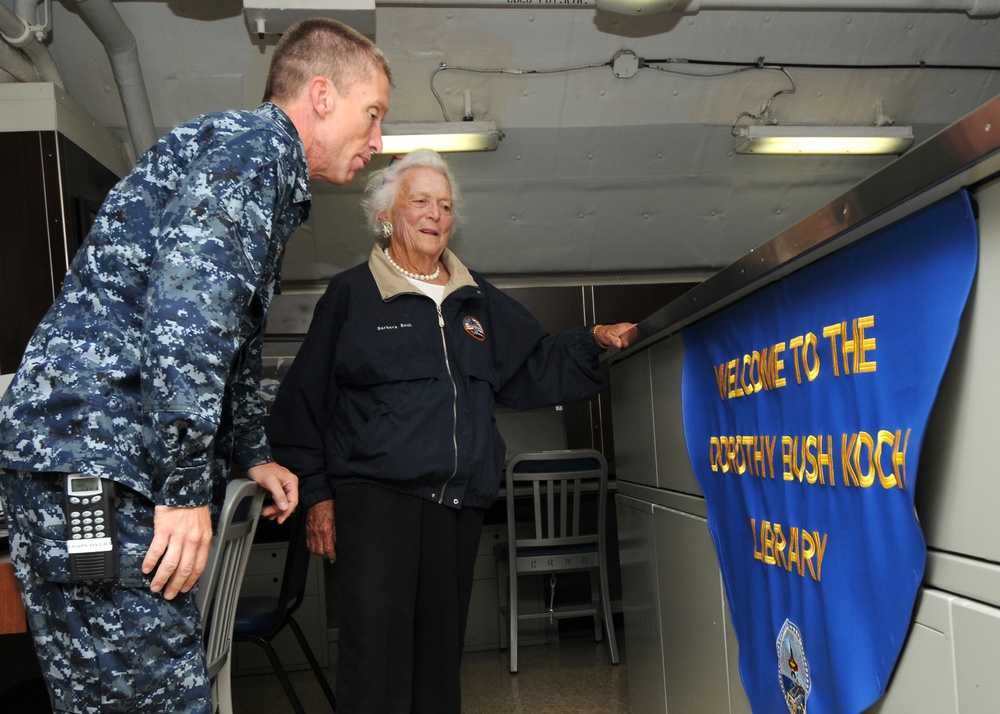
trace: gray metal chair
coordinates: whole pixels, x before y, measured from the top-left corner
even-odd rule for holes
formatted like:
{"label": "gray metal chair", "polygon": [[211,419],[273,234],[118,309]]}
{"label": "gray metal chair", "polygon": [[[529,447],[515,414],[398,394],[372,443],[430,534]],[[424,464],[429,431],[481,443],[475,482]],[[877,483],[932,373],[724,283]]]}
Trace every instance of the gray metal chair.
{"label": "gray metal chair", "polygon": [[207,567],[199,581],[196,598],[204,622],[207,670],[212,684],[213,711],[223,714],[232,714],[231,663],[234,624],[239,593],[264,499],[265,491],[251,479],[239,478],[229,482],[211,548]]}
{"label": "gray metal chair", "polygon": [[[509,633],[510,672],[517,673],[518,623],[523,620],[538,619],[553,620],[572,617],[593,616],[596,641],[601,641],[606,630],[612,664],[619,664],[619,657],[611,610],[606,549],[607,463],[602,454],[594,450],[577,449],[516,454],[509,460],[506,471],[506,493],[508,542],[495,545],[498,569],[498,591],[501,613],[507,618],[506,629],[501,622],[501,648],[508,645],[507,628]],[[549,609],[538,613],[518,612],[519,577],[529,575],[549,575],[552,591]],[[591,602],[583,605],[555,605],[556,574],[584,570],[591,575]]]}
{"label": "gray metal chair", "polygon": [[336,711],[336,697],[309,643],[294,616],[306,597],[307,580],[311,554],[307,545],[307,510],[299,509],[286,522],[289,538],[282,580],[279,592],[269,596],[246,595],[240,598],[233,624],[233,630],[236,641],[253,642],[265,652],[296,714],[305,714],[305,708],[301,703],[271,641],[287,628],[291,629],[331,707],[331,711]]}

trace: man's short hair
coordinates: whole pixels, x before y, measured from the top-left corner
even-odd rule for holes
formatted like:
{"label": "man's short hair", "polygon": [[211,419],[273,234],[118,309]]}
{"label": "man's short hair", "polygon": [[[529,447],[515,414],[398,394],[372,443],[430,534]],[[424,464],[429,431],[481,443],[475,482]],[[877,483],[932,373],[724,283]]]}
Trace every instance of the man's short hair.
{"label": "man's short hair", "polygon": [[382,71],[392,87],[392,75],[388,60],[372,40],[345,24],[328,18],[308,18],[295,23],[286,30],[276,45],[270,64],[264,94],[264,101],[292,101],[314,76],[325,76],[340,93],[353,82],[370,80],[376,71]]}

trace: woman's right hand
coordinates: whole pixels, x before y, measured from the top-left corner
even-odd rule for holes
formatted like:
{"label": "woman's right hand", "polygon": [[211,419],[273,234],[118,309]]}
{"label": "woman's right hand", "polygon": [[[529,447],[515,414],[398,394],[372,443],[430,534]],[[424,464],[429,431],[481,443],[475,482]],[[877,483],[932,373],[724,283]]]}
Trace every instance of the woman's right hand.
{"label": "woman's right hand", "polygon": [[308,509],[307,516],[306,531],[307,545],[311,553],[332,562],[336,562],[336,532],[333,500],[328,500],[317,503]]}

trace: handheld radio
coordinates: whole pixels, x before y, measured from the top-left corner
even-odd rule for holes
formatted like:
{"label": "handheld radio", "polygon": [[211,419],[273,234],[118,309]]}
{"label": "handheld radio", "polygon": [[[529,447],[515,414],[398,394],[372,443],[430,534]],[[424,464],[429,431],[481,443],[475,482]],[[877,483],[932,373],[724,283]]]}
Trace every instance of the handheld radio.
{"label": "handheld radio", "polygon": [[77,473],[69,473],[66,478],[65,498],[66,508],[67,536],[71,578],[73,582],[114,578],[118,573],[118,552],[115,521],[114,498],[114,484],[109,480]]}

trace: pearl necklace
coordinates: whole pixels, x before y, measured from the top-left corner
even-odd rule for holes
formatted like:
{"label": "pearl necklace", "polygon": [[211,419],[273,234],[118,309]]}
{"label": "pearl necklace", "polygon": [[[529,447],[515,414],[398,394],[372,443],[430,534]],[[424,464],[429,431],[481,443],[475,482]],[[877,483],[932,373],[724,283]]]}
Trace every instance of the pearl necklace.
{"label": "pearl necklace", "polygon": [[399,272],[406,277],[417,280],[429,282],[437,279],[440,273],[440,263],[432,274],[422,274],[414,273],[403,268],[396,263],[391,256],[388,248],[384,248],[384,253],[391,265]]}

